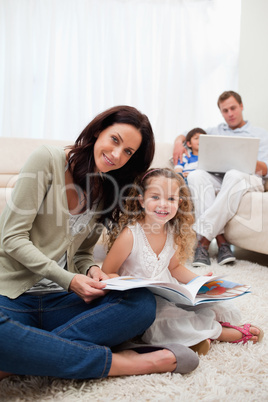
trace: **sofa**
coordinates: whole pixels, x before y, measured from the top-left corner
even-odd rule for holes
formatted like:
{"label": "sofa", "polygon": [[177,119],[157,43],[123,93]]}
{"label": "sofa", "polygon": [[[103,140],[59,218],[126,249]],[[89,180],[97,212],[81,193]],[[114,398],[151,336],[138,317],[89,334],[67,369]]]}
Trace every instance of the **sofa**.
{"label": "sofa", "polygon": [[[225,228],[225,238],[232,244],[241,248],[261,253],[268,254],[268,181],[266,180],[264,193],[256,192],[248,192],[243,197],[236,215],[228,222]],[[28,157],[34,149],[43,144],[49,144],[61,147],[70,145],[70,141],[42,139],[18,138],[12,138],[0,137],[1,160],[0,161],[0,214],[10,196],[20,170]],[[171,167],[170,160],[173,149],[173,144],[161,142],[157,142],[155,156],[151,167]],[[104,241],[102,237],[99,242]]]}

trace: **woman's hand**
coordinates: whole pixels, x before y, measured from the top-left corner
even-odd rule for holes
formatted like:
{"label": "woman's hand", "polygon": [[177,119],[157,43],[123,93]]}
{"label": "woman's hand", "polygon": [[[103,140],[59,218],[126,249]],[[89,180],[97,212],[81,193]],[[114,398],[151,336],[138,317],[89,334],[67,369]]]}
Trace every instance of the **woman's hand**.
{"label": "woman's hand", "polygon": [[93,300],[100,297],[104,296],[109,290],[105,291],[104,289],[106,285],[101,281],[104,279],[108,279],[107,275],[103,273],[99,267],[94,266],[94,269],[92,266],[90,269],[87,276],[82,274],[75,275],[70,284],[69,289],[75,293],[80,297],[87,303],[89,303]]}

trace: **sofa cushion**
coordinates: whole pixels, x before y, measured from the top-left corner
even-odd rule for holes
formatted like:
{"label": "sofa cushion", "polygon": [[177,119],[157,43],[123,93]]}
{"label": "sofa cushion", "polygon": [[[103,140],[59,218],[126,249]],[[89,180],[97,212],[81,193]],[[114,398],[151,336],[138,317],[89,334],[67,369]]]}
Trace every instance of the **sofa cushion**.
{"label": "sofa cushion", "polygon": [[161,142],[157,142],[156,144],[155,155],[151,165],[151,167],[156,168],[162,168],[166,167],[171,168],[172,166],[170,162],[170,158],[172,157],[173,151],[173,146],[171,143]]}
{"label": "sofa cushion", "polygon": [[262,253],[268,254],[268,237],[267,233],[268,223],[268,192],[263,193],[261,192],[248,192],[243,197],[241,201],[236,215],[229,221],[225,227],[225,237],[230,243],[242,248]]}
{"label": "sofa cushion", "polygon": [[39,139],[21,138],[10,138],[0,137],[1,160],[0,171],[0,215],[4,207],[11,194],[11,191],[14,186],[19,173],[22,167],[32,152],[37,148],[43,144],[52,144],[60,147],[64,147],[70,144],[70,142],[58,140]]}

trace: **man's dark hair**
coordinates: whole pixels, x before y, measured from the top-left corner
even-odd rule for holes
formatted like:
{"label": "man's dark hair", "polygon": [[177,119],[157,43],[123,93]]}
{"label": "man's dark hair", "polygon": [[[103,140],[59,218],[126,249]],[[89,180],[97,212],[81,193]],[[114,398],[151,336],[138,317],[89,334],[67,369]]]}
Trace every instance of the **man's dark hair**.
{"label": "man's dark hair", "polygon": [[219,96],[217,104],[220,109],[220,103],[221,103],[226,100],[232,96],[233,96],[240,105],[242,104],[242,100],[241,96],[237,93],[233,91],[229,90],[231,91],[226,91],[224,92]]}

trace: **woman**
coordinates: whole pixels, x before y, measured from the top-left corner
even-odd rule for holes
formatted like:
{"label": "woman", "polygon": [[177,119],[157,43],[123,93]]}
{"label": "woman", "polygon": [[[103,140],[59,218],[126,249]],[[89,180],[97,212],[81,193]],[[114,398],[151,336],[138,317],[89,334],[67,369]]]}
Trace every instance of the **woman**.
{"label": "woman", "polygon": [[30,156],[21,172],[12,194],[12,198],[0,218],[1,245],[0,250],[0,368],[0,379],[11,374],[51,376],[66,378],[96,378],[109,376],[171,371],[178,368],[179,363],[171,350],[163,349],[149,353],[139,354],[132,350],[113,353],[110,348],[144,332],[153,322],[155,315],[155,299],[146,289],[128,292],[108,292],[104,290],[105,285],[100,281],[107,277],[94,263],[92,252],[100,234],[102,225],[113,223],[119,214],[120,201],[136,176],[148,168],[154,155],[154,137],[148,118],[132,107],[118,106],[99,114],[83,131],[73,146],[63,150],[43,145]]}

